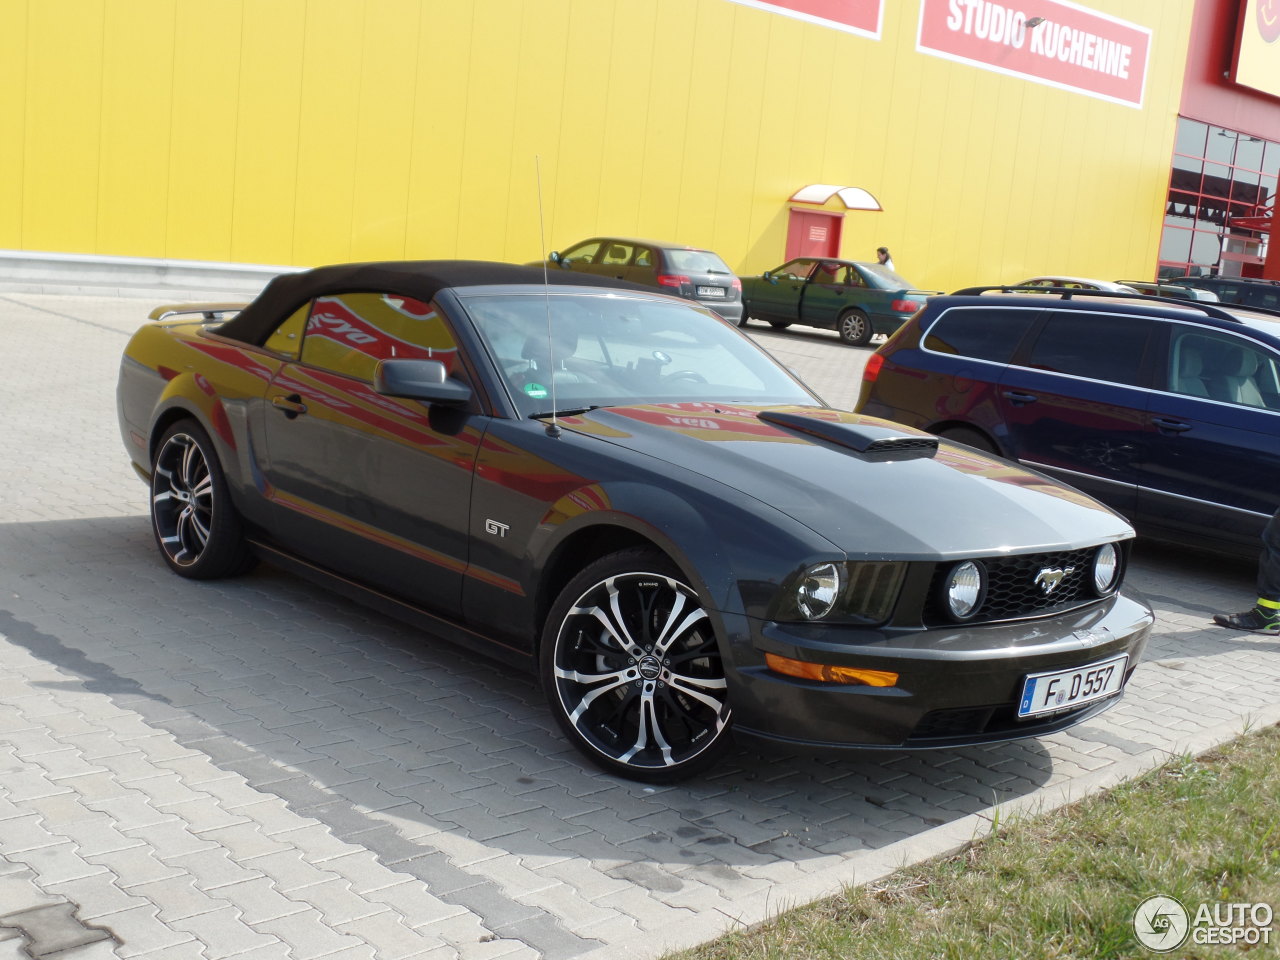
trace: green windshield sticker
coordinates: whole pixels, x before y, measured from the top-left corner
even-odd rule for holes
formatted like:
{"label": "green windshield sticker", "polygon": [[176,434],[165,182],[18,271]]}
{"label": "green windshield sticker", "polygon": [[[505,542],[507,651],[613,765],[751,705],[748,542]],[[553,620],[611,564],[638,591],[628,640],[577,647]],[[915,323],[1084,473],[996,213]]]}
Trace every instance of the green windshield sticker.
{"label": "green windshield sticker", "polygon": [[537,383],[528,383],[523,388],[524,392],[531,397],[538,399],[545,398],[548,394],[546,387]]}

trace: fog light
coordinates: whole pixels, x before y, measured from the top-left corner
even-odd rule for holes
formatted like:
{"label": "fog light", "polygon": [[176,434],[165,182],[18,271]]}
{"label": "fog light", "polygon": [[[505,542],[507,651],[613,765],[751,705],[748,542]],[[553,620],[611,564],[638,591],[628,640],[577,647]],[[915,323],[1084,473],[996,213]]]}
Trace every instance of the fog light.
{"label": "fog light", "polygon": [[1101,546],[1095,554],[1093,572],[1093,582],[1095,591],[1101,595],[1107,594],[1115,587],[1119,571],[1119,556],[1114,544],[1109,543]]}
{"label": "fog light", "polygon": [[833,608],[840,591],[841,583],[841,574],[839,565],[829,562],[816,565],[808,569],[801,578],[797,587],[796,598],[797,607],[807,619],[816,620],[826,616]]}
{"label": "fog light", "polygon": [[986,583],[985,571],[980,565],[972,561],[966,561],[957,565],[951,570],[945,585],[946,600],[949,612],[957,620],[966,620],[976,612],[984,598]]}
{"label": "fog light", "polygon": [[766,653],[765,657],[767,666],[775,672],[785,675],[818,682],[885,687],[896,686],[900,674],[893,672],[829,665],[801,661]]}

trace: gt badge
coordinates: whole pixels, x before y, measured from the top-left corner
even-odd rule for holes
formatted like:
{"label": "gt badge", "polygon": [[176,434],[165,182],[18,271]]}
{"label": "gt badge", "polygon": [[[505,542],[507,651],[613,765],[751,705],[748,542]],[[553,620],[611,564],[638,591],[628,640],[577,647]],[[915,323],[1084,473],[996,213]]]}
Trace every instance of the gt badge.
{"label": "gt badge", "polygon": [[501,523],[492,519],[485,519],[485,529],[486,533],[497,536],[501,538],[505,537],[510,528],[508,524]]}

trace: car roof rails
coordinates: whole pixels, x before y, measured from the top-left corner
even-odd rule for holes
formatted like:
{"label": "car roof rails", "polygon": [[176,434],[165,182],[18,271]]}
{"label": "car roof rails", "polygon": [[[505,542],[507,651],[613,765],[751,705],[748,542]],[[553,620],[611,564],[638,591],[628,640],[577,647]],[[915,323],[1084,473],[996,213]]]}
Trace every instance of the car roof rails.
{"label": "car roof rails", "polygon": [[1262,278],[1235,276],[1213,275],[1209,276],[1186,276],[1169,279],[1174,282],[1183,281],[1220,283],[1242,283],[1250,285],[1280,286],[1280,281]]}
{"label": "car roof rails", "polygon": [[1035,287],[1002,285],[998,286],[979,286],[964,288],[953,292],[951,296],[977,296],[987,292],[1051,294],[1059,294],[1064,301],[1080,296],[1150,302],[1173,308],[1199,310],[1209,317],[1241,324],[1242,320],[1227,311],[1203,301],[1177,299],[1175,303],[1169,298],[1115,291],[1088,290],[1060,287]]}

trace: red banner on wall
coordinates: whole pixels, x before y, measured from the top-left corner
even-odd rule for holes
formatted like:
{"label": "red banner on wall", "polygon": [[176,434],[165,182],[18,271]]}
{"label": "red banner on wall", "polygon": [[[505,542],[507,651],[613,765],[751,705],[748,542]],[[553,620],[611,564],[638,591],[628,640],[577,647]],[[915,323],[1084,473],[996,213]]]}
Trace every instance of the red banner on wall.
{"label": "red banner on wall", "polygon": [[1062,0],[922,0],[917,45],[918,51],[1135,107],[1142,106],[1151,40],[1150,29]]}
{"label": "red banner on wall", "polygon": [[882,18],[882,0],[731,0],[734,2],[828,27],[876,39],[880,38]]}

